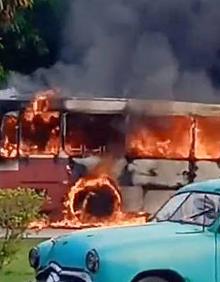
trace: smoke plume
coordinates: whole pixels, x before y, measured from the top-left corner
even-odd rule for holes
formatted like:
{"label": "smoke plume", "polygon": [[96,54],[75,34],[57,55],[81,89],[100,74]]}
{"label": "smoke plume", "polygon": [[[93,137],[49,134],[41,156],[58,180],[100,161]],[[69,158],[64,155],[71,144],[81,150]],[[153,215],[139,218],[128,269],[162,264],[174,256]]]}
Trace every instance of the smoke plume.
{"label": "smoke plume", "polygon": [[220,98],[219,92],[220,80],[220,4],[219,0],[138,0],[69,0],[72,2],[63,33],[63,40],[59,60],[55,65],[48,69],[38,69],[31,75],[26,77],[20,74],[14,74],[10,79],[9,84],[15,86],[22,92],[31,92],[45,88],[59,88],[64,95],[76,96],[119,97],[128,97],[184,100],[206,102],[218,102]]}

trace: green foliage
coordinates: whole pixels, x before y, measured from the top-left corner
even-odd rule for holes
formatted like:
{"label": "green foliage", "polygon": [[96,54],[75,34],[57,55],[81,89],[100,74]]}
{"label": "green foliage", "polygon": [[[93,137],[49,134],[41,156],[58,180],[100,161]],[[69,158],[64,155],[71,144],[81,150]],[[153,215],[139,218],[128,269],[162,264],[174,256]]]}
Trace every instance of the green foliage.
{"label": "green foliage", "polygon": [[11,263],[4,267],[3,271],[0,271],[0,281],[3,282],[23,282],[34,281],[34,273],[28,262],[27,255],[31,248],[35,247],[35,246],[41,242],[42,242],[42,240],[36,239],[23,239],[20,244],[18,253],[16,253],[16,257]]}
{"label": "green foliage", "polygon": [[4,230],[4,235],[0,242],[0,271],[4,265],[9,263],[19,249],[19,244],[24,235],[24,234],[31,222],[42,218],[40,211],[45,200],[44,193],[39,194],[35,190],[22,188],[16,189],[0,189],[0,230]]}
{"label": "green foliage", "polygon": [[1,64],[0,65],[0,85],[4,85],[6,83],[8,74],[8,71],[5,70]]}
{"label": "green foliage", "polygon": [[0,0],[0,22],[1,26],[4,26],[10,24],[16,14],[17,11],[21,9],[24,9],[31,8],[33,4],[33,0]]}
{"label": "green foliage", "polygon": [[1,79],[1,69],[0,72],[0,88],[2,84],[10,71],[21,72],[19,73],[29,74],[41,67],[49,67],[55,63],[59,54],[60,44],[62,38],[63,26],[65,23],[66,15],[68,10],[68,6],[73,0],[34,0],[30,9],[18,7],[15,12],[11,21],[7,24],[0,24],[0,64],[5,71],[3,79]]}

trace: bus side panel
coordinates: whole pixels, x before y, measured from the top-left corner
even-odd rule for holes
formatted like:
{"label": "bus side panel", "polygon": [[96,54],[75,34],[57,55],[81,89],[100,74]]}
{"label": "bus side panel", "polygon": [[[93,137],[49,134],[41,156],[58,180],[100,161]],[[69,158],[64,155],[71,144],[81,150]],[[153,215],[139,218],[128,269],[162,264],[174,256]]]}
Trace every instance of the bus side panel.
{"label": "bus side panel", "polygon": [[52,220],[57,220],[62,218],[62,212],[64,208],[63,203],[68,193],[70,186],[68,183],[68,177],[66,172],[65,167],[68,161],[67,159],[59,159],[59,160],[39,158],[34,159],[30,159],[23,161],[16,162],[17,164],[13,166],[6,165],[6,163],[0,165],[0,188],[13,188],[22,187],[33,188],[37,190],[45,190],[49,197],[50,201],[45,203],[43,210],[47,212]]}
{"label": "bus side panel", "polygon": [[0,188],[17,188],[20,184],[20,178],[19,165],[19,161],[9,160],[1,160],[0,165]]}

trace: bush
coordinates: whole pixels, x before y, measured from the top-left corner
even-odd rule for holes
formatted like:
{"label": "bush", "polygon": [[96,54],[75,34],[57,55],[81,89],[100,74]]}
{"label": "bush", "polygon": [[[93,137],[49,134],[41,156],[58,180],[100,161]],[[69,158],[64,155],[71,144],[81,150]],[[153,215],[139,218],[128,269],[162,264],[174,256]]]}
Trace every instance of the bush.
{"label": "bush", "polygon": [[23,237],[26,230],[27,230],[30,223],[43,217],[40,213],[40,211],[45,200],[44,193],[37,193],[34,189],[19,188],[17,189],[0,189],[0,231],[4,231],[2,237],[0,241],[0,271],[5,264],[9,263],[19,249],[19,244]]}

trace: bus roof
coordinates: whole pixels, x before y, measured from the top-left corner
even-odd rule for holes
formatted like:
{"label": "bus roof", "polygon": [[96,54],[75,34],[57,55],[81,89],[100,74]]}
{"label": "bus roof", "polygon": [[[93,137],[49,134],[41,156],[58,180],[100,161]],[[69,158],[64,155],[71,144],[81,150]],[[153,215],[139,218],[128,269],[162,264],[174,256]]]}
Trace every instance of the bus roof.
{"label": "bus roof", "polygon": [[[220,104],[214,104],[196,103],[177,101],[153,100],[142,99],[118,98],[98,98],[94,97],[90,98],[74,97],[63,97],[61,96],[57,99],[63,103],[58,103],[60,108],[66,110],[75,112],[105,114],[129,112],[133,112],[139,114],[150,115],[178,115],[183,116],[187,115],[210,116],[220,116]],[[27,102],[33,99],[33,95],[29,94],[22,95],[14,88],[9,88],[11,89],[0,90],[0,102],[5,103],[13,101],[16,102]]]}
{"label": "bus roof", "polygon": [[87,99],[83,98],[68,98],[64,103],[64,108],[70,111],[77,111],[89,113],[102,113],[131,112],[139,114],[150,115],[150,116],[157,115],[170,115],[187,116],[191,115],[206,116],[220,116],[220,104],[208,104],[196,103],[173,101],[151,100],[136,99],[98,98]]}

